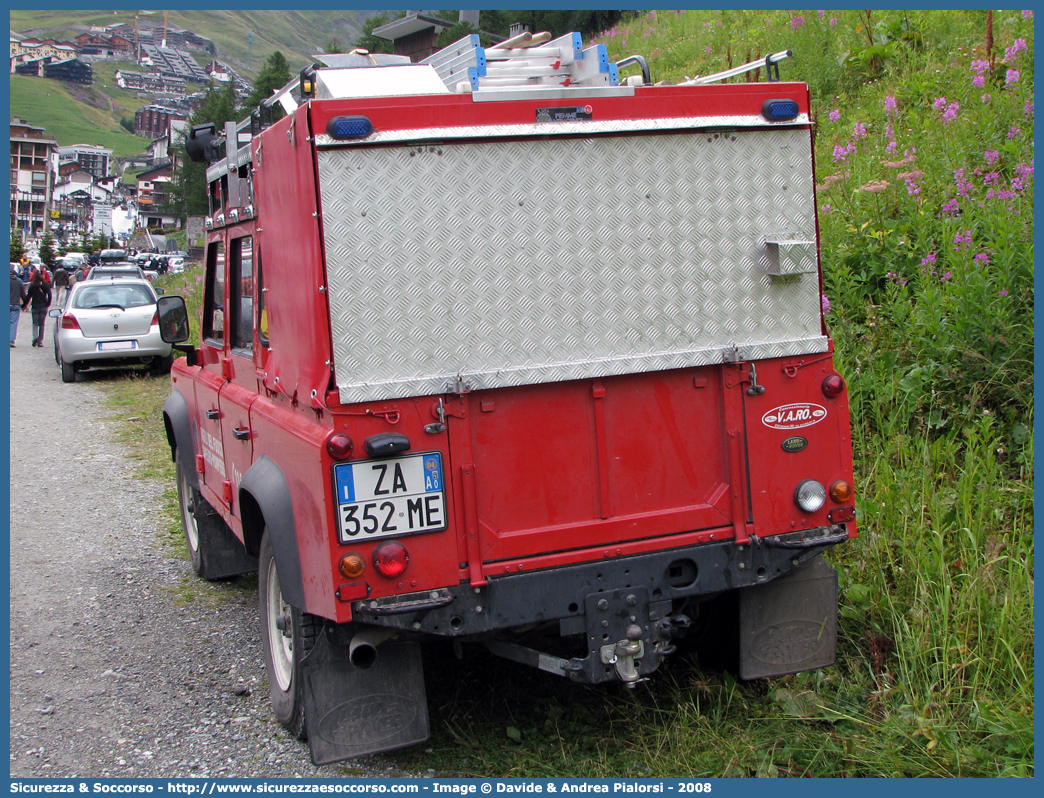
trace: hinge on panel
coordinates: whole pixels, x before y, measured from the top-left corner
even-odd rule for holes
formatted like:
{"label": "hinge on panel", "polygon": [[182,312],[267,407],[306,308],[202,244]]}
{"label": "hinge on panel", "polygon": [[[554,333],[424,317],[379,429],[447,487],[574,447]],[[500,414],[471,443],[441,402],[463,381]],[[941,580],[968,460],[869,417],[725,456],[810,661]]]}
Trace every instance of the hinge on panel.
{"label": "hinge on panel", "polygon": [[458,373],[455,382],[447,383],[445,389],[447,393],[451,393],[461,395],[471,392],[471,383],[464,379],[462,373]]}

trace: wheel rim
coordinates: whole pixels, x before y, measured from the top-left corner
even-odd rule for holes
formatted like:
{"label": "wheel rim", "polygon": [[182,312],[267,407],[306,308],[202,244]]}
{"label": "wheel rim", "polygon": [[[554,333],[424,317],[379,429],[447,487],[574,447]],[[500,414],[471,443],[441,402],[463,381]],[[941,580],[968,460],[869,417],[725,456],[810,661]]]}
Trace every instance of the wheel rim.
{"label": "wheel rim", "polygon": [[[268,635],[273,674],[281,692],[289,692],[293,674],[293,648],[291,630],[289,626],[291,614],[289,605],[283,600],[279,579],[274,558],[269,562],[267,583],[268,587],[267,603],[268,613]],[[281,618],[286,618],[286,632],[278,628],[277,621]]]}
{"label": "wheel rim", "polygon": [[192,552],[199,551],[199,532],[193,511],[191,496],[192,489],[188,482],[183,469],[179,469],[179,475],[180,483],[179,496],[183,521],[187,542]]}

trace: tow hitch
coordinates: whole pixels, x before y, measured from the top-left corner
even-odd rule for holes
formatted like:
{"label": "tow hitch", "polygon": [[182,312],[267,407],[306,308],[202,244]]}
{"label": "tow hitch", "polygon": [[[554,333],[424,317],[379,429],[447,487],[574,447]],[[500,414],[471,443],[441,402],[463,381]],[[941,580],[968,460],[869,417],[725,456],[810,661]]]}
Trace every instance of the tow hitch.
{"label": "tow hitch", "polygon": [[645,652],[641,627],[632,625],[627,628],[626,639],[613,644],[602,646],[600,650],[601,662],[606,665],[614,665],[618,676],[629,688],[633,689],[639,681],[647,680],[639,677],[635,660],[641,660]]}

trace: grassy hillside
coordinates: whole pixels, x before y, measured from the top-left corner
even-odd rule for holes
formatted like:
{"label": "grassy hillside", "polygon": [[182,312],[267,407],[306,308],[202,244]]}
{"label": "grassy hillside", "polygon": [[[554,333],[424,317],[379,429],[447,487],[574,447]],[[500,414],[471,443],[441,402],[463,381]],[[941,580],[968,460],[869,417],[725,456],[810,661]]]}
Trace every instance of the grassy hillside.
{"label": "grassy hillside", "polygon": [[104,93],[97,87],[85,87],[44,78],[10,75],[10,114],[43,128],[62,145],[85,143],[111,148],[116,156],[128,156],[144,152],[150,140],[129,134],[118,122],[121,117],[133,118],[134,110],[146,102],[119,90],[114,94]]}
{"label": "grassy hillside", "polygon": [[[248,76],[252,76],[271,53],[280,49],[294,70],[311,62],[310,55],[318,51],[334,36],[346,45],[357,35],[363,21],[374,12],[353,10],[306,10],[292,11],[270,10],[198,10],[184,9],[169,11],[168,23],[191,31],[214,41],[217,56]],[[11,29],[19,33],[71,38],[93,25],[101,26],[119,23],[134,24],[134,11],[107,11],[37,10],[10,10]],[[163,13],[142,11],[138,25],[163,25]]]}

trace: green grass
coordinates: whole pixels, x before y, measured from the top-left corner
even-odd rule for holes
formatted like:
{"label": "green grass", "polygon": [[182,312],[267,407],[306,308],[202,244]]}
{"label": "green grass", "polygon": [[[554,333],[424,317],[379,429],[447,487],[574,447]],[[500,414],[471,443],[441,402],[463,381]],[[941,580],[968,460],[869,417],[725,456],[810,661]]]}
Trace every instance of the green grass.
{"label": "green grass", "polygon": [[[431,742],[386,757],[408,769],[478,776],[1034,776],[1033,319],[1033,116],[1033,23],[1017,11],[994,12],[989,53],[985,11],[885,12],[768,12],[646,13],[600,36],[614,59],[639,51],[649,57],[655,80],[704,74],[790,46],[796,55],[781,66],[784,79],[808,80],[812,92],[824,282],[832,307],[827,317],[852,405],[860,537],[831,555],[840,577],[840,638],[837,665],[821,671],[744,684],[676,654],[651,681],[630,692],[617,685],[587,688],[469,649],[461,663],[442,645],[427,649]],[[197,275],[185,275],[172,290],[189,292],[198,308]],[[975,62],[993,60],[981,87],[975,85]],[[154,440],[134,424],[128,423],[129,439]]]}

